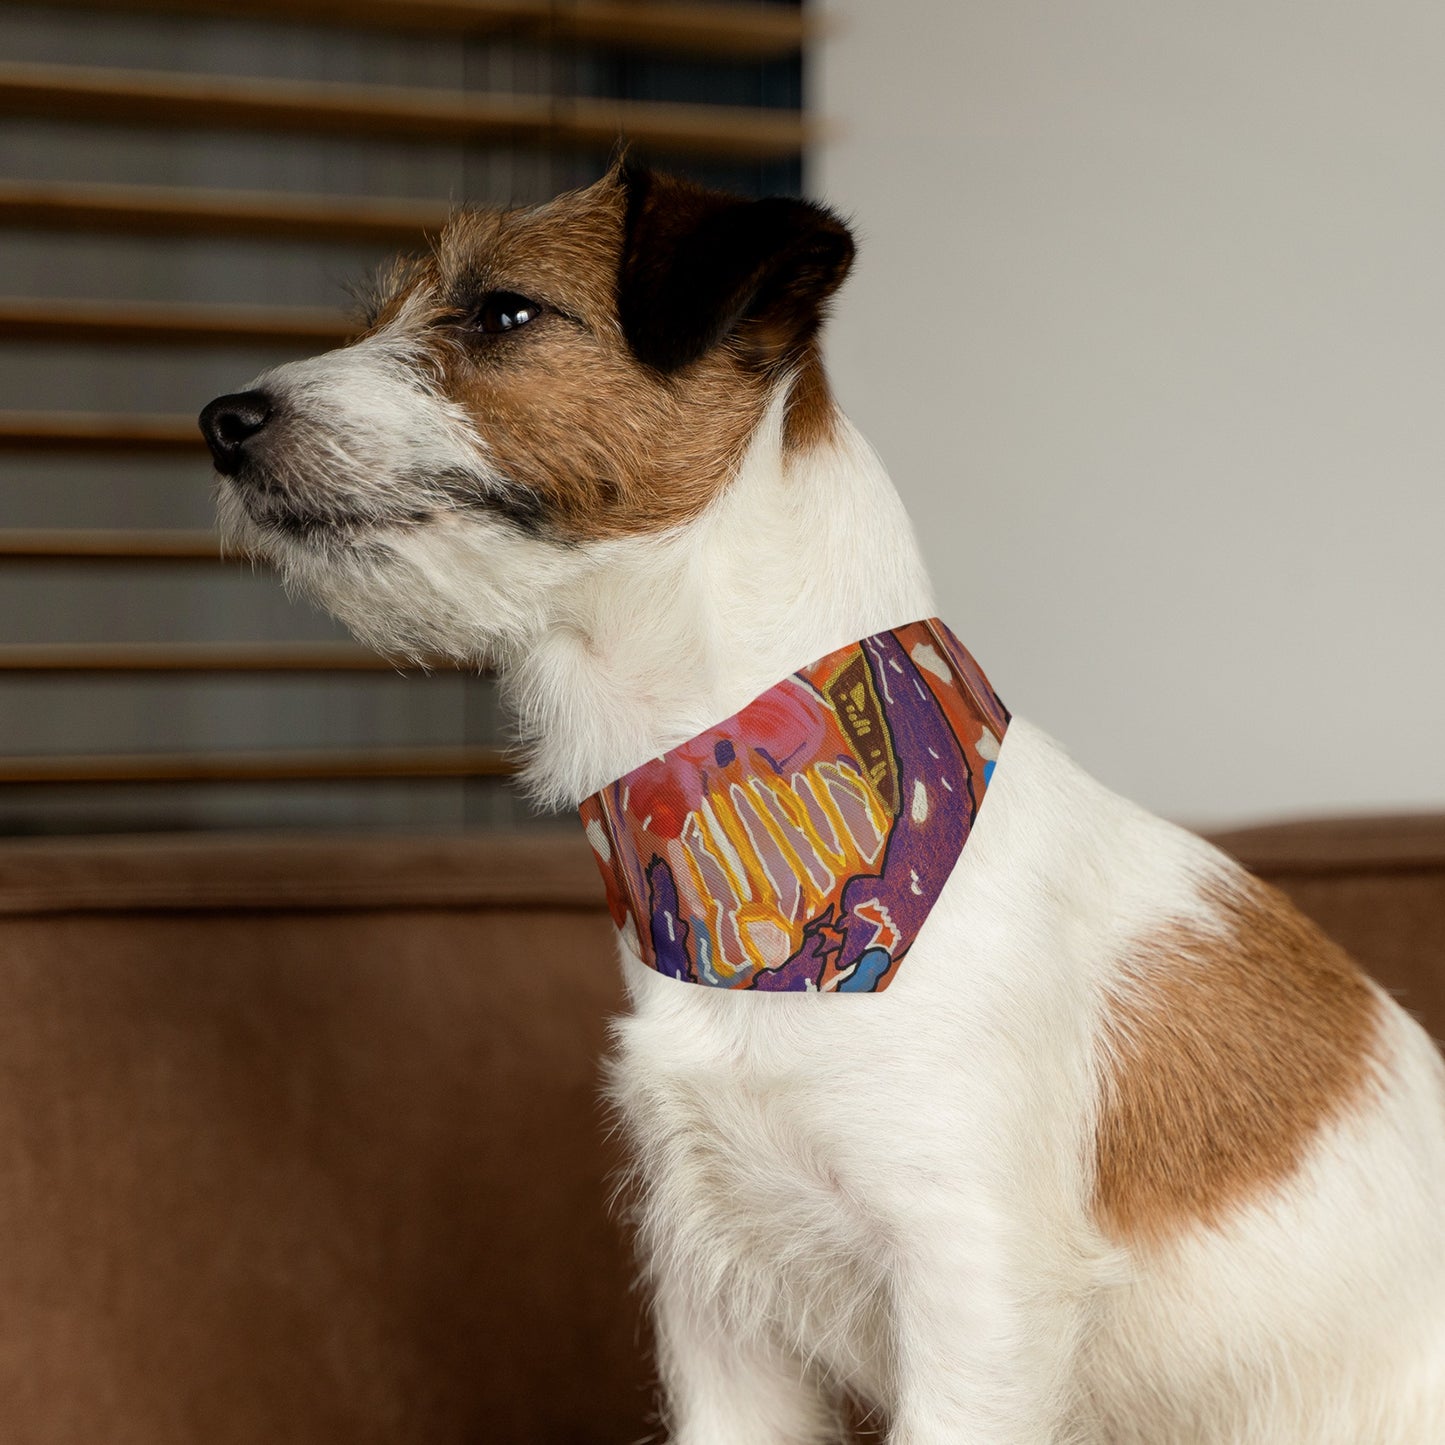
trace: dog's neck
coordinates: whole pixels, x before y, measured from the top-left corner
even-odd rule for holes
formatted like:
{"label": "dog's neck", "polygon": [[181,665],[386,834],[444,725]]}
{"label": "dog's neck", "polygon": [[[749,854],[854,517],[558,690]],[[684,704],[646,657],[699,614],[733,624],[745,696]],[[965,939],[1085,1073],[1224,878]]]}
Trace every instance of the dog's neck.
{"label": "dog's neck", "polygon": [[539,800],[568,807],[625,772],[729,716],[792,671],[848,642],[933,613],[931,589],[910,524],[880,461],[861,435],[840,415],[830,439],[795,454],[784,445],[781,399],[759,428],[734,480],[704,515],[674,535],[605,544],[580,565],[578,579],[565,589],[545,631],[502,670],[504,688],[518,717],[527,757],[526,779]]}

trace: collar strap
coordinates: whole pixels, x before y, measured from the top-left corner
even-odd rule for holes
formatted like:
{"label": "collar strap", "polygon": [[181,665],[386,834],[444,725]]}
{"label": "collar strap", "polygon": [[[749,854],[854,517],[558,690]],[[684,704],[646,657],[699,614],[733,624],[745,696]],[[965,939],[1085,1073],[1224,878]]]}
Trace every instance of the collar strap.
{"label": "collar strap", "polygon": [[611,915],[649,966],[669,977],[715,987],[768,991],[877,992],[891,982],[962,852],[990,779],[1010,717],[971,656],[942,623],[934,619],[894,628],[844,647],[783,679],[730,718],[626,774],[581,803],[581,817],[605,882]]}

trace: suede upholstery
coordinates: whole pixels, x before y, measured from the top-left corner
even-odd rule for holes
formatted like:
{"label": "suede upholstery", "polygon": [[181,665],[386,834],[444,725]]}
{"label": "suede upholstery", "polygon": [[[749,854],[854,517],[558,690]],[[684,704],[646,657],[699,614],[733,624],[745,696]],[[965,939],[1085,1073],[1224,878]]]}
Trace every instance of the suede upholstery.
{"label": "suede upholstery", "polygon": [[[220,837],[31,841],[0,843],[0,1374],[0,1438],[15,1445],[354,1445],[510,1441],[626,1445],[655,1431],[646,1343],[623,1232],[604,1209],[616,1163],[598,1100],[606,1018],[622,1004],[599,881],[576,829],[523,837],[313,839]],[[1445,1032],[1445,817],[1299,824],[1233,834],[1221,841],[1290,893],[1439,1033]]]}

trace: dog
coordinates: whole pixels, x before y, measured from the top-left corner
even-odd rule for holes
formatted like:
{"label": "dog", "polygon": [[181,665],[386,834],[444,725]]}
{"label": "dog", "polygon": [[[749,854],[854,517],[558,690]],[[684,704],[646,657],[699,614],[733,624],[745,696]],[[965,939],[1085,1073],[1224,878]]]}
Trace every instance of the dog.
{"label": "dog", "polygon": [[[847,1400],[864,1402],[896,1445],[1417,1445],[1445,1438],[1445,1074],[1426,1033],[1289,904],[1203,841],[1109,793],[1026,720],[1009,717],[940,623],[911,526],[879,460],[833,403],[820,357],[819,328],[855,253],[848,227],[827,208],[793,199],[741,200],[621,159],[597,184],[530,210],[458,212],[429,254],[390,272],[355,343],[272,371],[203,411],[225,532],[388,654],[494,666],[518,722],[529,788],[546,804],[581,806],[602,864],[646,863],[612,888],[631,1012],[616,1024],[612,1088],[637,1164],[639,1240],[653,1305],[667,1424],[675,1445],[806,1445],[839,1439]],[[776,791],[775,826],[737,833],[698,790],[703,772],[754,766],[733,797],[756,801],[786,773],[769,738],[795,725],[822,736],[838,816]],[[869,762],[895,664],[933,719],[949,716],[971,802],[903,776],[929,760]],[[951,843],[906,842],[932,874],[887,883],[910,923],[805,875],[842,836],[846,793],[856,849],[838,868],[865,881],[884,829],[936,817]],[[814,889],[810,942],[836,962],[872,906],[869,951],[774,991],[795,917],[779,900]],[[638,848],[683,848],[691,826],[723,879],[665,877]],[[768,836],[802,838],[769,896],[749,891]],[[679,945],[685,910],[662,886],[731,895]],[[743,958],[726,956],[745,902],[775,931]],[[638,818],[634,787],[667,785],[682,811]]]}

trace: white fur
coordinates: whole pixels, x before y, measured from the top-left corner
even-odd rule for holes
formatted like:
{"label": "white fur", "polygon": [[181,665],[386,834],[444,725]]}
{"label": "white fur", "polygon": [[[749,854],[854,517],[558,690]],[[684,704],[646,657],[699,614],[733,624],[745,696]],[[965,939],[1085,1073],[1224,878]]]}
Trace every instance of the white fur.
{"label": "white fur", "polygon": [[[637,1153],[643,1247],[656,1297],[662,1365],[676,1445],[795,1445],[834,1438],[837,1398],[846,1389],[882,1406],[894,1445],[1419,1445],[1445,1440],[1445,1111],[1441,1064],[1425,1035],[1387,1000],[1387,1063],[1377,1097],[1320,1136],[1299,1176],[1212,1231],[1199,1227],[1159,1253],[1133,1252],[1105,1239],[1090,1214],[1102,1006],[1132,941],[1170,919],[1209,917],[1201,889],[1234,868],[1208,845],[1107,793],[1025,720],[1013,721],[980,819],[944,894],[887,993],[857,998],[730,994],[663,979],[621,947],[633,1012],[617,1024],[614,1093]],[[700,519],[670,535],[562,548],[470,512],[381,533],[359,552],[264,535],[233,505],[230,523],[373,642],[496,660],[520,721],[534,790],[550,802],[569,803],[734,711],[791,670],[851,640],[933,613],[932,593],[904,512],[876,456],[845,423],[832,443],[790,458],[782,445],[780,392],[732,483]],[[485,443],[426,389],[403,381],[384,349],[278,371],[267,384],[311,405],[364,411],[383,435],[365,446],[376,487],[437,453],[485,470]],[[1006,695],[1008,659],[988,659]]]}

